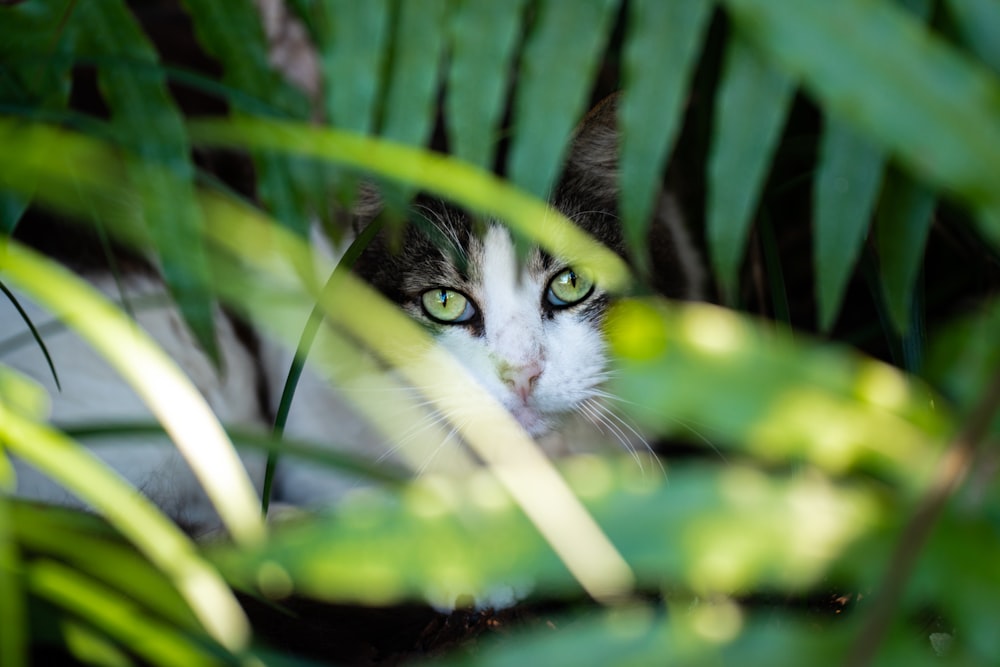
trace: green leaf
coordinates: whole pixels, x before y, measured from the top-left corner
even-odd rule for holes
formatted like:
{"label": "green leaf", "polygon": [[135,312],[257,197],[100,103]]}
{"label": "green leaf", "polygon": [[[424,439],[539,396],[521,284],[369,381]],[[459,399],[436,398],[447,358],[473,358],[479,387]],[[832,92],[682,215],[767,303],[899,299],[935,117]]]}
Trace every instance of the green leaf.
{"label": "green leaf", "polygon": [[928,236],[933,220],[932,216],[936,202],[934,195],[923,186],[900,172],[890,169],[887,174],[875,218],[875,231],[881,281],[889,314],[898,333],[903,334],[908,332],[911,322],[911,306]]}
{"label": "green leaf", "polygon": [[[985,394],[1000,370],[1000,347],[996,343],[1000,336],[1000,301],[994,299],[979,306],[975,312],[952,323],[933,335],[928,353],[926,376],[947,396],[957,405],[962,415],[967,417]],[[993,419],[993,434],[1000,433],[1000,416]]]}
{"label": "green leaf", "polygon": [[435,121],[436,101],[445,42],[447,35],[442,26],[446,25],[448,4],[447,0],[427,0],[417,3],[399,2],[394,30],[392,67],[388,82],[380,134],[386,138],[414,145],[424,145]]}
{"label": "green leaf", "polygon": [[1000,4],[993,0],[946,0],[944,3],[962,38],[971,51],[996,72],[1000,72],[1000,42],[995,38],[1000,27]]}
{"label": "green leaf", "polygon": [[[658,468],[642,470],[631,457],[604,459],[588,456],[561,461],[562,475],[635,571],[639,586],[670,586],[698,592],[738,592],[763,587],[797,591],[816,584],[856,539],[886,526],[876,486],[842,485],[808,475],[771,475],[739,465],[722,468],[677,466],[667,479]],[[250,549],[213,548],[208,555],[236,585],[260,585],[264,594],[274,594],[293,581],[295,590],[322,599],[380,604],[423,598],[437,605],[452,605],[461,595],[481,597],[511,584],[541,596],[579,594],[579,589],[561,561],[488,469],[462,476],[413,482],[398,493],[374,493],[347,499],[331,513],[276,529],[269,543]],[[804,507],[824,508],[825,522],[818,524]],[[851,562],[851,572],[870,572],[875,563]],[[578,538],[578,526],[566,519],[562,530]],[[529,465],[520,470],[524,476],[538,472]],[[727,558],[705,559],[703,554],[727,554]],[[811,540],[801,540],[802,530],[810,530]]]}
{"label": "green leaf", "polygon": [[665,161],[670,152],[683,117],[685,95],[697,61],[697,54],[712,14],[713,3],[708,0],[685,0],[670,2],[641,0],[629,4],[628,26],[624,51],[624,91],[619,112],[621,135],[621,211],[626,237],[634,261],[643,262],[648,255],[644,250],[655,196],[659,189]]}
{"label": "green leaf", "polygon": [[548,199],[563,163],[572,129],[584,112],[586,100],[618,0],[543,0],[539,5],[536,21],[523,52],[514,111],[515,134],[510,151],[508,175],[515,185],[539,198]]}
{"label": "green leaf", "polygon": [[956,427],[946,405],[923,386],[891,367],[842,350],[809,343],[715,306],[704,304],[668,304],[652,301],[625,301],[612,312],[608,332],[612,348],[621,359],[618,377],[610,391],[655,433],[701,437],[717,448],[733,449],[769,461],[805,460],[834,474],[861,469],[892,480],[914,492],[921,488],[935,469],[943,442]]}
{"label": "green leaf", "polygon": [[899,159],[917,177],[958,196],[973,209],[981,232],[995,244],[1000,244],[1000,188],[996,188],[996,175],[1000,170],[1000,85],[991,73],[928,31],[916,16],[883,0],[844,0],[834,3],[823,0],[724,0],[735,23],[770,60],[797,78],[824,108],[850,124]]}
{"label": "green leaf", "polygon": [[138,607],[126,597],[54,561],[40,560],[30,565],[26,574],[28,585],[33,593],[62,607],[113,637],[152,664],[171,665],[218,665],[218,654],[201,640],[188,636],[174,628],[145,616]]}
{"label": "green leaf", "polygon": [[[184,5],[194,21],[196,34],[203,48],[223,65],[223,81],[243,94],[230,94],[226,99],[237,113],[263,113],[307,119],[310,113],[309,103],[304,94],[293,88],[272,70],[268,62],[267,45],[257,7],[250,3],[203,0],[185,0]],[[316,209],[325,208],[325,190],[316,182],[314,165],[304,164],[291,157],[255,151],[254,159],[258,179],[257,186],[262,201],[281,223],[304,238],[308,235],[310,224],[310,203]]]}
{"label": "green leaf", "polygon": [[209,286],[209,278],[199,231],[202,224],[201,215],[195,201],[193,182],[194,171],[189,158],[189,145],[181,114],[169,94],[156,53],[121,0],[78,4],[72,14],[72,21],[84,51],[101,58],[98,68],[98,82],[105,102],[111,111],[114,132],[129,153],[128,172],[140,195],[145,219],[161,260],[161,273],[187,324],[206,353],[218,363],[219,354],[215,338],[213,306]]}
{"label": "green leaf", "polygon": [[26,607],[23,586],[19,575],[24,566],[21,556],[21,550],[13,535],[14,523],[11,514],[11,496],[15,487],[12,467],[7,456],[6,448],[0,445],[0,615],[4,620],[3,631],[0,635],[0,663],[6,666],[17,667],[28,664],[26,652],[28,632],[26,620]]}
{"label": "green leaf", "polygon": [[445,101],[447,130],[452,154],[485,170],[492,170],[499,122],[502,114],[515,49],[522,26],[521,21],[525,0],[498,2],[491,0],[462,0],[453,6],[450,29],[451,49]]}
{"label": "green leaf", "polygon": [[17,225],[27,208],[29,203],[28,199],[14,195],[8,192],[0,192],[0,233],[9,234],[13,233]]}
{"label": "green leaf", "polygon": [[737,299],[737,282],[752,222],[772,156],[776,148],[792,99],[794,88],[791,80],[764,60],[759,52],[750,46],[740,32],[735,32],[727,45],[722,75],[715,103],[713,136],[708,168],[707,237],[713,267],[726,304],[735,304]]}
{"label": "green leaf", "polygon": [[821,142],[819,172],[815,182],[814,205],[814,247],[817,303],[820,328],[825,331],[831,330],[840,309],[848,281],[856,264],[865,240],[883,177],[884,159],[880,150],[836,117],[827,116]]}
{"label": "green leaf", "polygon": [[383,77],[386,40],[389,34],[390,14],[388,0],[367,0],[363,2],[352,0],[325,0],[314,5],[317,31],[326,116],[328,122],[336,127],[369,134],[374,128]]}
{"label": "green leaf", "polygon": [[261,537],[262,527],[254,509],[257,504],[254,490],[231,444],[205,400],[182,372],[151,339],[117,308],[87,283],[64,268],[13,241],[3,243],[4,261],[0,268],[0,277],[21,290],[64,322],[105,358],[133,388],[168,431],[193,469],[235,539],[251,541]]}

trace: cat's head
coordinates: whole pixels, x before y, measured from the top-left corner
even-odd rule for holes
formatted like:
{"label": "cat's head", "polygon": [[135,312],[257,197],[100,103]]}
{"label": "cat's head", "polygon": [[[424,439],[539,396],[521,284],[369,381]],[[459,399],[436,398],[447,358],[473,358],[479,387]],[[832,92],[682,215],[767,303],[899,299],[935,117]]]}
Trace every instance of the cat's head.
{"label": "cat's head", "polygon": [[[476,221],[466,213],[439,200],[421,197],[413,205],[414,224],[409,224],[396,244],[380,233],[358,260],[355,270],[381,292],[433,331],[436,337],[533,436],[541,436],[557,427],[562,417],[575,412],[585,415],[603,395],[601,388],[609,369],[603,325],[610,298],[604,287],[584,270],[534,247],[519,259],[510,232],[497,221]],[[617,212],[617,138],[613,101],[595,109],[578,129],[564,172],[551,203],[584,230],[616,252],[626,255]],[[669,199],[663,196],[651,234],[651,259],[657,273],[654,285],[668,296],[684,298],[695,296],[699,278],[697,258]]]}

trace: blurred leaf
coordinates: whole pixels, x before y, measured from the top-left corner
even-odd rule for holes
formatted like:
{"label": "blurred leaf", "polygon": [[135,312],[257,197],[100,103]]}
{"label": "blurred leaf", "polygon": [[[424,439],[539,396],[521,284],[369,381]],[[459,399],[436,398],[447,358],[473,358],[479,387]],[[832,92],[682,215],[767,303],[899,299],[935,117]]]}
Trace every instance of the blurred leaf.
{"label": "blurred leaf", "polygon": [[876,247],[878,252],[881,281],[889,313],[896,331],[903,335],[908,332],[911,322],[911,306],[928,236],[933,220],[932,216],[936,202],[933,194],[920,184],[896,170],[890,169],[887,174],[875,218]]}
{"label": "blurred leaf", "polygon": [[439,154],[333,130],[290,123],[280,123],[263,119],[236,119],[231,122],[215,121],[200,121],[191,125],[191,133],[203,145],[224,145],[274,149],[318,158],[356,169],[368,170],[390,180],[410,185],[450,200],[472,211],[498,217],[514,230],[575,265],[588,267],[611,292],[624,288],[628,281],[628,269],[620,258],[580,230],[561,214],[496,177],[457,160]]}
{"label": "blurred leaf", "polygon": [[0,403],[0,436],[18,457],[40,470],[98,511],[158,567],[163,571],[187,602],[209,634],[231,650],[243,647],[248,639],[249,628],[241,609],[216,572],[198,556],[192,543],[148,500],[93,455],[49,427],[34,423],[8,411]]}
{"label": "blurred leaf", "polygon": [[[0,664],[11,667],[19,667],[28,664],[27,657],[28,633],[25,595],[20,577],[23,567],[20,548],[13,536],[14,522],[11,515],[11,496],[16,486],[12,467],[8,458],[6,448],[0,440],[0,618],[4,619],[2,632],[0,632]],[[0,367],[0,378],[2,378],[4,369]],[[0,392],[0,398],[4,398],[4,392]]]}
{"label": "blurred leaf", "polygon": [[[238,585],[259,585],[264,595],[281,596],[292,586],[299,593],[331,600],[384,604],[422,597],[437,605],[453,605],[459,597],[473,595],[482,600],[511,588],[540,595],[569,594],[579,590],[561,562],[488,469],[459,478],[430,478],[410,484],[400,495],[370,492],[346,499],[329,515],[278,527],[269,543],[251,549],[213,548],[209,556]],[[641,586],[679,586],[698,592],[738,592],[760,587],[798,591],[816,584],[849,545],[862,536],[880,528],[884,519],[875,489],[831,483],[817,475],[776,476],[740,466],[718,469],[677,467],[667,480],[654,469],[642,471],[631,458],[614,460],[582,457],[567,460],[561,466],[567,481],[630,564]],[[872,564],[861,561],[845,564],[854,572],[866,571]],[[531,467],[520,472],[531,476]]]}
{"label": "blurred leaf", "polygon": [[7,192],[0,192],[0,233],[8,234],[12,234],[28,206],[29,202],[26,198],[20,197]]}
{"label": "blurred leaf", "polygon": [[685,0],[670,2],[642,0],[629,4],[627,36],[624,53],[624,91],[619,112],[621,132],[621,211],[626,236],[634,262],[644,263],[647,257],[645,247],[654,198],[659,189],[665,161],[672,148],[683,117],[685,96],[697,62],[697,54],[712,14],[713,3],[706,0]]}
{"label": "blurred leaf", "polygon": [[794,89],[792,81],[765,61],[757,51],[748,44],[741,32],[737,31],[729,40],[715,104],[713,137],[708,169],[707,236],[713,267],[725,301],[731,305],[736,303],[738,278],[752,221],[760,198],[760,194],[792,100]]}
{"label": "blurred leaf", "polygon": [[[1000,337],[1000,301],[994,299],[982,305],[973,313],[950,324],[932,335],[925,376],[942,392],[956,403],[962,415],[967,417],[1000,371],[1000,347],[996,344]],[[1000,433],[1000,417],[993,419],[993,435]]]}
{"label": "blurred leaf", "polygon": [[447,129],[452,154],[485,170],[492,170],[499,122],[504,108],[504,98],[509,83],[511,64],[522,25],[521,21],[525,0],[509,0],[505,2],[490,0],[461,0],[453,5],[450,30],[451,48],[445,104]]}
{"label": "blurred leaf", "polygon": [[121,0],[75,5],[72,20],[83,51],[101,58],[98,68],[98,81],[104,101],[110,109],[116,138],[129,150],[128,173],[141,197],[143,214],[161,260],[160,271],[186,322],[205,352],[218,364],[219,358],[214,329],[214,314],[200,232],[202,219],[194,198],[193,178],[194,172],[189,157],[189,145],[181,114],[169,94],[156,53]]}
{"label": "blurred leaf", "polygon": [[262,535],[262,526],[255,510],[257,504],[254,490],[239,459],[204,399],[170,359],[129,319],[87,283],[56,263],[44,259],[13,241],[3,244],[4,261],[0,268],[0,277],[7,279],[63,321],[100,353],[133,388],[168,431],[187,460],[233,536],[240,541],[253,541]]}
{"label": "blurred leaf", "polygon": [[1000,73],[1000,44],[996,37],[1000,27],[1000,4],[993,0],[946,0],[944,3],[962,38],[969,48],[995,72]]}
{"label": "blurred leaf", "polygon": [[[305,120],[310,116],[309,103],[305,96],[282,79],[269,65],[266,41],[257,7],[251,3],[204,0],[184,0],[184,4],[194,21],[196,33],[203,48],[223,65],[223,81],[247,95],[230,95],[227,100],[237,113],[258,113],[270,106],[274,115],[286,115]],[[265,152],[255,152],[254,158],[257,174],[257,186],[261,199],[283,225],[306,238],[310,225],[308,203],[323,201],[324,191],[309,172],[315,170],[315,166],[302,164],[291,156],[281,156]]]}
{"label": "blurred leaf", "polygon": [[75,46],[75,37],[64,30],[66,17],[76,3],[72,0],[37,0],[12,7],[3,7],[3,19],[0,23],[0,62],[3,66],[0,82],[0,100],[23,111],[55,110],[65,108],[69,98],[71,81],[70,74]]}
{"label": "blurred leaf", "polygon": [[446,25],[448,0],[425,0],[418,3],[402,1],[397,3],[397,13],[392,42],[393,60],[384,103],[383,120],[380,135],[404,143],[421,146],[425,144],[435,121],[436,102],[446,35],[442,26]]}
{"label": "blurred leaf", "polygon": [[70,611],[119,641],[151,664],[168,665],[203,665],[218,664],[218,654],[206,646],[203,639],[188,636],[174,628],[147,617],[126,597],[106,588],[71,569],[52,561],[39,560],[32,563],[26,572],[28,584],[32,592]]}
{"label": "blurred leaf", "polygon": [[815,182],[814,205],[815,232],[814,241],[816,288],[820,327],[824,332],[831,329],[840,310],[847,284],[856,264],[866,237],[883,177],[884,158],[880,150],[846,124],[833,116],[827,116],[821,141],[819,172]]}
{"label": "blurred leaf", "polygon": [[14,523],[13,538],[29,556],[43,555],[56,558],[80,572],[125,595],[137,605],[142,607],[144,614],[152,614],[178,628],[197,633],[200,627],[190,608],[166,576],[101,520],[84,511],[58,508],[24,502],[12,504],[11,513]]}
{"label": "blurred leaf", "polygon": [[976,213],[980,231],[995,244],[1000,244],[1000,195],[995,176],[1000,170],[1000,83],[985,69],[932,34],[909,12],[885,1],[847,0],[831,3],[826,0],[725,0],[733,20],[759,50],[799,79],[828,113],[835,113],[898,158],[921,179],[960,196]]}
{"label": "blurred leaf", "polygon": [[365,134],[373,131],[382,83],[386,41],[389,31],[390,16],[388,0],[323,0],[314,5],[324,96],[326,119],[333,126]]}
{"label": "blurred leaf", "polygon": [[610,313],[609,336],[613,351],[622,358],[619,378],[610,389],[635,415],[661,434],[689,430],[706,438],[715,446],[733,447],[770,461],[806,460],[835,474],[861,469],[891,479],[914,493],[926,484],[941,455],[943,442],[955,428],[950,415],[926,388],[891,367],[841,350],[806,342],[723,309],[703,304],[668,305],[655,301],[627,301]]}
{"label": "blurred leaf", "polygon": [[566,155],[567,145],[573,128],[584,113],[587,94],[593,84],[594,76],[619,0],[543,0],[539,3],[538,14],[522,55],[513,118],[515,133],[510,151],[508,174],[511,181],[521,189],[541,199],[548,200]]}

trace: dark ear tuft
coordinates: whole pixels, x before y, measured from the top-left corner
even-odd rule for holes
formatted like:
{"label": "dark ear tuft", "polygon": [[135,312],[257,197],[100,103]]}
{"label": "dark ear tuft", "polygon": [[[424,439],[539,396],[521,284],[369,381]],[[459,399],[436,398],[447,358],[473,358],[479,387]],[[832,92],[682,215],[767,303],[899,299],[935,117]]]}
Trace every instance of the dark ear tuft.
{"label": "dark ear tuft", "polygon": [[[614,249],[625,255],[618,207],[619,195],[619,135],[617,117],[620,93],[614,93],[596,105],[585,117],[577,128],[554,204],[575,219],[583,228]],[[649,227],[648,244],[648,260],[653,272],[648,278],[652,286],[659,292],[671,298],[698,299],[703,297],[705,274],[700,256],[690,238],[679,205],[670,193],[661,190],[657,197]],[[587,215],[572,215],[587,210]]]}
{"label": "dark ear tuft", "polygon": [[586,191],[607,205],[617,202],[618,188],[618,166],[619,140],[617,113],[620,94],[614,93],[597,104],[584,118],[576,128],[560,187],[575,191]]}

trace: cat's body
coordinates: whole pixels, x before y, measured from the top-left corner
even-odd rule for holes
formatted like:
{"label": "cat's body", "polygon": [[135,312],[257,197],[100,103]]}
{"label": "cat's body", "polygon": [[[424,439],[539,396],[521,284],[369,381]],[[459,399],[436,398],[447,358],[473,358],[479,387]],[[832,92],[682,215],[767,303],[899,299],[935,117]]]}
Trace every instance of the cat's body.
{"label": "cat's body", "polygon": [[[535,248],[519,259],[510,232],[496,221],[473,221],[467,214],[436,200],[418,198],[413,210],[425,224],[407,226],[398,252],[390,252],[390,242],[380,234],[358,260],[355,272],[433,332],[435,339],[553,455],[585,446],[568,422],[584,419],[611,432],[602,439],[626,441],[628,427],[615,421],[601,387],[610,369],[601,325],[610,300],[604,288],[585,272]],[[175,308],[163,300],[147,308],[135,308],[139,323],[186,370],[223,422],[263,428],[270,422],[291,355],[266,340],[251,342],[221,310],[216,319],[223,364],[217,373],[187,333]],[[28,302],[29,314],[40,327],[64,386],[57,391],[46,362],[11,305],[0,298],[0,360],[43,382],[53,398],[53,421],[61,424],[151,421],[149,411],[105,363],[70,331],[45,327],[46,315]],[[616,140],[613,105],[596,110],[578,135],[552,204],[585,230],[617,252],[625,252],[616,213]],[[448,459],[461,447],[444,420],[405,424],[395,442],[388,442],[315,374],[306,373],[296,396],[286,433],[291,436],[353,448],[374,458],[405,449],[419,431],[439,442],[429,457]],[[179,455],[165,439],[152,437],[136,441],[100,440],[88,442],[95,452],[182,524],[197,532],[213,527],[214,515]],[[670,297],[696,297],[700,275],[696,259],[669,199],[663,196],[650,239],[657,287]],[[276,498],[299,506],[333,502],[356,481],[287,460],[278,472]],[[17,463],[18,494],[50,502],[74,504],[73,498],[26,466]],[[122,282],[132,305],[165,290],[154,272],[128,272]],[[107,272],[87,277],[115,301],[119,290]],[[262,454],[244,457],[253,480],[261,483]],[[388,413],[396,409],[392,394],[373,398]],[[453,420],[475,420],[475,412],[444,417]],[[19,345],[3,344],[19,337]]]}

